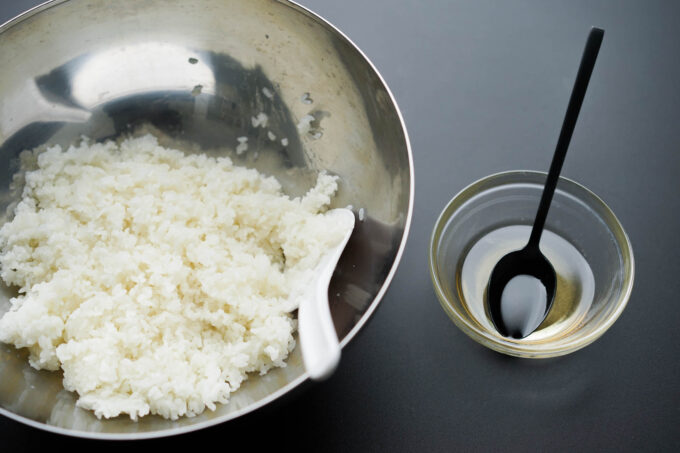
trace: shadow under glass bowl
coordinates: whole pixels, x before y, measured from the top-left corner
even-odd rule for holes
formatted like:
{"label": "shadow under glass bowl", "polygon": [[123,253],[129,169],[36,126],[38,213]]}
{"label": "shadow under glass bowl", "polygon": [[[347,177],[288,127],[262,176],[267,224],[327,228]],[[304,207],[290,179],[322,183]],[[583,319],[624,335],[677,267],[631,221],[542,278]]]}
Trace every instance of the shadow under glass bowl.
{"label": "shadow under glass bowl", "polygon": [[[21,151],[47,145],[69,146],[83,135],[98,142],[152,131],[165,146],[217,156],[228,155],[237,163],[277,177],[288,195],[298,196],[312,186],[320,170],[340,176],[339,189],[331,207],[352,206],[362,214],[329,287],[332,317],[342,346],[347,344],[367,322],[387,289],[401,257],[411,220],[413,197],[413,165],[407,133],[394,98],[375,68],[354,44],[325,20],[293,2],[264,0],[56,0],[44,4],[0,26],[0,60],[2,64],[0,92],[0,212],[5,212],[18,196],[9,186]],[[280,399],[308,380],[296,347],[284,367],[262,376],[252,375],[227,403],[196,417],[171,421],[150,415],[135,423],[124,417],[102,420],[75,406],[75,396],[62,388],[60,373],[34,370],[28,365],[25,352],[0,343],[0,414],[42,429],[75,436],[122,439],[157,437],[190,431],[224,422]],[[9,309],[9,299],[17,293],[11,288],[1,287],[0,316]],[[249,152],[236,156],[233,151],[242,135],[248,137]],[[251,120],[264,112],[268,117],[266,128],[256,126]],[[309,131],[296,127],[307,116]]]}
{"label": "shadow under glass bowl", "polygon": [[619,222],[603,201],[583,186],[566,178],[560,178],[550,209],[541,241],[541,249],[554,266],[558,276],[557,292],[554,305],[545,321],[534,333],[523,339],[504,338],[494,329],[484,303],[486,287],[492,268],[503,255],[526,245],[546,179],[546,173],[526,171],[510,171],[485,177],[462,190],[445,207],[435,225],[430,244],[429,261],[432,280],[442,307],[459,328],[478,343],[502,353],[519,357],[544,358],[568,354],[589,344],[602,335],[617,319],[625,307],[632,289],[634,274],[634,262],[630,242]]}

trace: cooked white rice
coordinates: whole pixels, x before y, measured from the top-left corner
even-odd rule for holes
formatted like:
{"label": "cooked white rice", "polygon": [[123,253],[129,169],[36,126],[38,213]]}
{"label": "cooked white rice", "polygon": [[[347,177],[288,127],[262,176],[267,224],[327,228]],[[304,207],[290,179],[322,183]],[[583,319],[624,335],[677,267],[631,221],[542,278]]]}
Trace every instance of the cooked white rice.
{"label": "cooked white rice", "polygon": [[253,127],[255,128],[262,127],[266,127],[268,122],[268,117],[265,113],[261,112],[256,116],[251,118],[251,122]]}
{"label": "cooked white rice", "polygon": [[322,252],[342,239],[341,227],[320,214],[336,190],[335,177],[320,173],[317,183],[303,198],[291,199],[282,194],[279,182],[254,170],[234,166],[229,158],[214,158],[162,148],[151,135],[114,144],[81,144],[64,151],[59,147],[22,155],[25,186],[13,219],[0,229],[0,262],[3,281],[20,288],[20,295],[11,301],[12,307],[0,320],[0,341],[30,349],[30,364],[38,369],[64,370],[64,387],[79,394],[78,405],[106,418],[126,413],[133,419],[150,413],[173,419],[185,415],[192,416],[225,402],[251,372],[264,373],[272,367],[282,367],[294,344],[296,296],[301,292]]}

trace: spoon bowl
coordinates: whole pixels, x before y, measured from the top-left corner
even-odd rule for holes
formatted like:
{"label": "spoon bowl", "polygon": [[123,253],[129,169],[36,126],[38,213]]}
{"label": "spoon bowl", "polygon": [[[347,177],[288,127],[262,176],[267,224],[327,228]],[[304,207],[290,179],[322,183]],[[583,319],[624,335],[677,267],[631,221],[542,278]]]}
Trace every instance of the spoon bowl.
{"label": "spoon bowl", "polygon": [[[488,300],[500,300],[501,304],[490,304],[489,308],[492,321],[497,330],[504,336],[515,338],[524,338],[536,329],[543,321],[552,307],[556,290],[556,273],[550,261],[535,247],[528,246],[522,249],[505,255],[493,269],[488,288]],[[535,280],[544,288],[542,292],[539,286],[537,291],[532,291],[532,284],[530,278]],[[519,299],[515,294],[522,292]],[[516,279],[523,276],[527,276],[521,280]],[[511,280],[518,283],[510,285]],[[538,286],[534,282],[533,287]]]}

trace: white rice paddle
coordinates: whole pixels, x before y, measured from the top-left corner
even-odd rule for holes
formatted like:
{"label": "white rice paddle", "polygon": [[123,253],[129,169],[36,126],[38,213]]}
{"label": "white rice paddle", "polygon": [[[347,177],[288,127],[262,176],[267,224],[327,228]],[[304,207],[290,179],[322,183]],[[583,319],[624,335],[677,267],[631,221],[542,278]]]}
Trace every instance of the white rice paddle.
{"label": "white rice paddle", "polygon": [[333,218],[336,222],[346,226],[346,234],[336,247],[327,251],[321,258],[315,270],[315,275],[298,308],[298,329],[303,360],[306,370],[312,379],[317,381],[326,379],[333,373],[337,366],[340,358],[340,346],[330,312],[328,293],[329,283],[341,255],[352,233],[356,221],[352,210],[340,208],[328,211],[325,215]]}

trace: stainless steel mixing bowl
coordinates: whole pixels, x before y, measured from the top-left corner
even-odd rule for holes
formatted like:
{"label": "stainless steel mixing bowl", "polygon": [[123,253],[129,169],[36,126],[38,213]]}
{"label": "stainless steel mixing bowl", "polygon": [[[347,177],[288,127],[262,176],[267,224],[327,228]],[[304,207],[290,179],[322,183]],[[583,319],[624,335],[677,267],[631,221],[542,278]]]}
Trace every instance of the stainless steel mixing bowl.
{"label": "stainless steel mixing bowl", "polygon": [[[192,152],[232,155],[236,162],[279,177],[288,193],[297,195],[312,185],[317,171],[324,169],[340,176],[342,182],[333,206],[353,205],[362,217],[335,274],[330,288],[332,315],[343,347],[365,324],[386,291],[402,253],[411,219],[413,196],[413,169],[407,134],[394,99],[375,68],[345,36],[326,21],[293,2],[268,0],[56,0],[39,6],[0,27],[0,204],[3,213],[17,196],[9,187],[20,151],[48,144],[68,145],[83,135],[99,141],[152,130],[164,144]],[[197,429],[230,420],[280,398],[307,380],[297,348],[285,367],[251,379],[226,404],[193,418],[168,421],[152,415],[134,423],[124,416],[104,421],[75,406],[76,396],[62,389],[60,373],[34,370],[27,363],[25,351],[0,344],[0,414],[53,432],[95,438],[137,438],[163,436]],[[15,289],[2,287],[0,314],[6,312]],[[232,152],[240,136],[248,136],[249,150],[238,157]],[[269,118],[267,128],[254,128],[250,119],[263,111]],[[307,115],[312,115],[311,130],[299,132],[296,126]]]}

